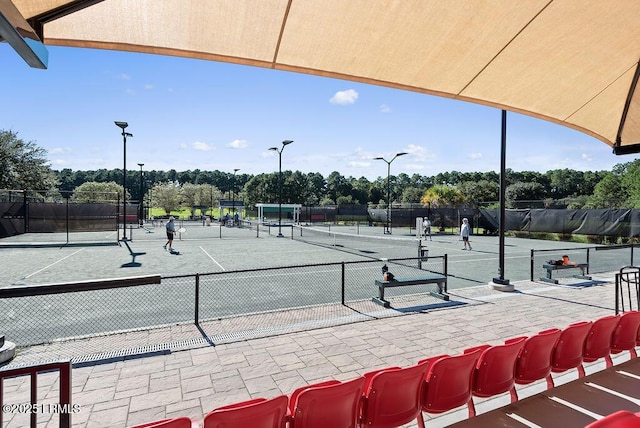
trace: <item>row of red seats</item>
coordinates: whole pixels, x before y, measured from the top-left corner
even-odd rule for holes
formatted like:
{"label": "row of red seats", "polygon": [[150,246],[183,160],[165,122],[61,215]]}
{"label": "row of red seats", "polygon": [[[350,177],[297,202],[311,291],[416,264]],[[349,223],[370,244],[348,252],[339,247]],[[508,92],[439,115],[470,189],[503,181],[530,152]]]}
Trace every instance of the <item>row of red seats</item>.
{"label": "row of red seats", "polygon": [[640,428],[640,412],[634,413],[622,410],[624,411],[619,411],[605,417],[593,423],[584,428]]}
{"label": "row of red seats", "polygon": [[[564,329],[548,329],[529,337],[518,337],[506,340],[502,345],[483,345],[467,349],[455,356],[441,355],[422,360],[408,368],[391,367],[369,372],[358,378],[344,382],[333,380],[300,387],[289,396],[283,395],[270,399],[259,398],[218,408],[207,414],[204,419],[204,428],[252,427],[256,428],[361,427],[396,427],[417,420],[419,427],[424,427],[423,413],[438,414],[467,405],[470,418],[475,415],[474,397],[488,397],[510,392],[512,403],[518,399],[515,384],[524,385],[546,379],[548,389],[554,386],[552,375],[576,368],[580,377],[585,375],[583,362],[591,362],[604,358],[608,368],[612,365],[611,354],[629,351],[631,359],[637,357],[635,347],[640,345],[640,311],[631,311],[618,316],[606,316],[595,321],[573,323]],[[190,428],[198,423],[185,417],[139,425],[134,428],[151,427]]]}

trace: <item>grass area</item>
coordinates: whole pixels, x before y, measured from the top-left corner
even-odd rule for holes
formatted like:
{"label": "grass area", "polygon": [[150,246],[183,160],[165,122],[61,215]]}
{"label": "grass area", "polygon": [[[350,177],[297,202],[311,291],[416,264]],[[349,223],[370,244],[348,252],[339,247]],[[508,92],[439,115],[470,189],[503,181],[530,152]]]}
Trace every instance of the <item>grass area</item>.
{"label": "grass area", "polygon": [[[191,209],[185,208],[174,210],[167,214],[163,208],[156,208],[150,208],[149,216],[153,216],[156,218],[168,218],[169,216],[173,216],[177,219],[185,220],[191,218],[193,215],[198,216],[207,215],[207,216],[211,215],[212,210],[207,210],[205,214],[201,209],[196,209],[193,213]],[[213,208],[213,215],[216,219],[219,214],[219,208]],[[223,215],[227,213],[232,214],[232,210],[224,210]],[[242,211],[238,211],[242,218],[243,214],[244,215]]]}

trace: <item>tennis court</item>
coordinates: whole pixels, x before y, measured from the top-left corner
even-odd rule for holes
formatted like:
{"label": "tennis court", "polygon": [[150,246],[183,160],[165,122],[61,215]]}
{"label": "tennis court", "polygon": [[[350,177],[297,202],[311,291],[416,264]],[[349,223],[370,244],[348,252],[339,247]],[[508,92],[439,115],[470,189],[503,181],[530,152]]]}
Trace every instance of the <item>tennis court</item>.
{"label": "tennis court", "polygon": [[[163,227],[134,228],[127,231],[129,242],[117,244],[116,231],[83,233],[84,237],[74,237],[72,244],[66,245],[65,234],[25,234],[0,240],[0,250],[5,264],[0,287],[41,284],[144,275],[171,275],[229,271],[258,268],[398,258],[417,257],[420,244],[432,256],[448,255],[449,289],[486,283],[498,275],[499,253],[498,236],[471,236],[472,251],[464,251],[457,235],[434,235],[431,240],[418,240],[415,236],[415,229],[395,228],[392,235],[384,235],[382,227],[355,226],[299,227],[282,226],[283,238],[277,238],[278,226],[260,226],[249,228],[204,226],[199,222],[179,222],[178,226],[187,230],[177,234],[173,247],[181,254],[173,255],[163,249],[166,239]],[[531,250],[584,248],[584,244],[515,238],[505,238],[505,278],[516,281],[529,279]],[[613,252],[601,256],[610,259],[600,264],[610,266],[613,271],[629,262]],[[558,258],[563,254],[550,252],[548,258]],[[573,260],[581,256],[579,251],[576,255],[569,254]]]}
{"label": "tennis court", "polygon": [[[100,241],[65,246],[64,237],[24,235],[0,242],[5,265],[1,288],[154,275],[162,275],[162,283],[130,287],[75,291],[70,293],[0,299],[0,307],[5,331],[19,344],[42,343],[56,338],[75,337],[118,331],[127,331],[169,324],[194,323],[194,312],[197,321],[232,320],[223,330],[207,331],[208,336],[227,336],[231,331],[257,331],[249,318],[253,315],[274,313],[271,318],[284,326],[294,324],[303,329],[328,317],[335,323],[351,322],[356,315],[359,320],[440,307],[448,303],[430,296],[426,287],[418,285],[390,289],[385,297],[394,303],[388,314],[370,300],[378,293],[373,281],[381,277],[381,266],[386,263],[397,277],[420,274],[417,258],[419,245],[428,250],[430,256],[421,269],[441,272],[446,254],[449,291],[486,284],[497,276],[499,244],[496,236],[472,236],[473,251],[464,251],[456,235],[436,235],[429,241],[417,240],[410,229],[394,229],[392,236],[384,235],[382,228],[347,226],[282,228],[283,237],[277,238],[278,227],[247,228],[211,226],[184,222],[177,225],[186,229],[174,241],[175,255],[163,249],[167,237],[162,227],[128,230],[128,242],[113,243],[117,236],[104,235]],[[510,238],[506,240],[505,277],[514,282],[530,279],[531,249],[562,249],[562,253],[543,253],[552,259],[567,253],[577,261],[584,255],[583,245]],[[625,264],[615,250],[598,253],[599,267],[611,271]],[[274,314],[300,308],[311,308],[304,319],[292,319]],[[576,284],[567,274],[563,282]],[[336,316],[335,307],[341,308],[342,315]],[[277,327],[274,321],[268,324],[269,330]],[[412,259],[395,260],[403,255]]]}

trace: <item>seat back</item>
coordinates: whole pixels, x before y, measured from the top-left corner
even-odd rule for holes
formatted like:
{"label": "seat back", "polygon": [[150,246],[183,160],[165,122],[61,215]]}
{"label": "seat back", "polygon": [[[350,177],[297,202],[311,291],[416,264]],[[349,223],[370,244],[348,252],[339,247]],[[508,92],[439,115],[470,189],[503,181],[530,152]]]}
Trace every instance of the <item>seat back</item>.
{"label": "seat back", "polygon": [[130,428],[190,428],[193,426],[193,422],[190,418],[186,417],[178,417],[176,418],[165,419],[134,426]]}
{"label": "seat back", "polygon": [[365,378],[361,376],[353,380],[324,386],[314,386],[303,389],[295,398],[294,402],[290,403],[292,423],[295,428],[356,427],[358,422],[365,383]]}
{"label": "seat back", "polygon": [[217,408],[207,414],[204,418],[204,428],[220,428],[245,427],[249,426],[257,428],[284,428],[286,425],[286,419],[288,398],[285,394],[271,399],[255,399]]}
{"label": "seat back", "polygon": [[591,362],[603,358],[607,358],[607,366],[611,366],[610,361],[611,345],[612,343],[613,333],[619,322],[619,316],[609,315],[598,319],[594,322],[585,341],[583,354],[585,362]]}
{"label": "seat back", "polygon": [[482,353],[481,348],[474,351],[454,356],[444,356],[434,361],[429,368],[426,375],[422,397],[422,411],[429,413],[441,413],[458,407],[467,404],[471,398],[472,394],[472,380],[476,362]]}
{"label": "seat back", "polygon": [[522,349],[516,361],[515,372],[515,382],[518,384],[528,384],[538,380],[544,379],[551,373],[553,349],[561,334],[561,330],[556,328],[542,331],[530,337],[525,341]]}
{"label": "seat back", "polygon": [[515,368],[516,360],[524,344],[526,337],[519,337],[511,339],[500,345],[491,346],[484,350],[477,361],[473,376],[473,395],[480,397],[488,397],[510,391],[515,382]]}
{"label": "seat back", "polygon": [[625,410],[621,410],[606,416],[586,426],[585,428],[636,428],[640,427],[640,413],[634,413]]}
{"label": "seat back", "polygon": [[554,348],[552,355],[552,371],[557,373],[566,371],[570,369],[576,368],[581,366],[583,361],[583,351],[585,341],[593,323],[589,321],[587,322],[579,322],[571,324],[562,331]]}
{"label": "seat back", "polygon": [[638,336],[640,333],[640,311],[628,311],[619,316],[619,322],[614,331],[612,339],[611,348],[611,353],[618,353],[627,350],[631,351],[634,358],[635,358],[635,348],[637,345]]}
{"label": "seat back", "polygon": [[421,394],[424,381],[429,365],[428,363],[420,363],[407,368],[398,368],[380,371],[369,377],[365,374],[368,381],[365,387],[363,404],[361,425],[369,428],[380,427],[392,427],[404,425],[416,419],[421,410]]}

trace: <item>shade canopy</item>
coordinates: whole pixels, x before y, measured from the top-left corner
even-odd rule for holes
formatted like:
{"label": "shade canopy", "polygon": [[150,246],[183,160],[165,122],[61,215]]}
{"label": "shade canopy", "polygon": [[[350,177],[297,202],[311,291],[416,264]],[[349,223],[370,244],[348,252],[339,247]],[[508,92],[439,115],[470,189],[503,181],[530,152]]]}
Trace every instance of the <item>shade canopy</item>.
{"label": "shade canopy", "polygon": [[610,146],[619,154],[640,152],[640,97],[636,86],[639,75],[640,43],[640,0],[538,0],[516,1],[492,0],[206,0],[0,0],[0,12],[14,6],[46,45],[107,49],[177,56],[241,64],[350,80],[468,101],[520,113],[560,124],[591,135]]}

